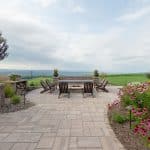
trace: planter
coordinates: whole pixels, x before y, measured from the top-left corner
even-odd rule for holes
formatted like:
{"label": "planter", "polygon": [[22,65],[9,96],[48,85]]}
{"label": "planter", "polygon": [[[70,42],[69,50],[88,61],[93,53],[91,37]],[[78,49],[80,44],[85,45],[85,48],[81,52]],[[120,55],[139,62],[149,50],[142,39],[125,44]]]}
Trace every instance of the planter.
{"label": "planter", "polygon": [[53,83],[55,83],[57,89],[59,78],[59,77],[53,77]]}
{"label": "planter", "polygon": [[58,82],[59,78],[60,77],[53,77],[53,82]]}

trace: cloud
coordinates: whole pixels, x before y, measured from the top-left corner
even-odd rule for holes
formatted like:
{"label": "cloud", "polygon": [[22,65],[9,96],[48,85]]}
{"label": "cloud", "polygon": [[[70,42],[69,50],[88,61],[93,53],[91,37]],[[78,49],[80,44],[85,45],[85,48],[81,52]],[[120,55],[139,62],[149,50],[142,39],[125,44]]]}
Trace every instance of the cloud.
{"label": "cloud", "polygon": [[85,13],[86,12],[84,8],[78,5],[79,6],[74,6],[76,7],[72,8],[72,12],[75,13]]}
{"label": "cloud", "polygon": [[[52,19],[51,16],[47,16],[47,20],[44,20],[41,8],[36,9],[42,13],[36,13],[32,10],[34,13],[28,11],[28,7],[20,7],[21,5],[17,1],[13,5],[13,7],[9,6],[0,6],[0,29],[2,30],[4,37],[8,40],[10,56],[0,63],[0,68],[35,69],[50,69],[57,68],[63,70],[87,70],[100,69],[100,71],[108,72],[112,72],[143,71],[148,70],[148,66],[150,66],[149,58],[150,54],[149,50],[150,48],[150,33],[149,31],[150,21],[148,20],[134,26],[134,28],[127,27],[115,24],[111,24],[110,26],[103,29],[103,31],[99,31],[93,32],[94,27],[92,23],[92,29],[90,22],[84,22],[84,20],[75,20],[77,25],[78,30],[75,32],[74,30],[70,31],[67,30],[68,26],[67,17],[63,19],[67,28],[63,28],[63,23],[58,24],[52,23],[48,21]],[[77,5],[74,3],[67,8],[72,11]],[[60,19],[57,15],[52,17]],[[77,14],[71,14],[73,17]],[[65,11],[65,14],[69,11]]]}
{"label": "cloud", "polygon": [[67,9],[69,10],[73,13],[77,13],[81,14],[86,12],[86,10],[82,5],[81,7],[80,1],[70,0],[64,0],[64,3]]}
{"label": "cloud", "polygon": [[[54,27],[42,22],[38,16],[35,17],[26,13],[13,10],[8,13],[1,12],[3,15],[8,17],[1,17],[0,20],[1,22],[0,29],[1,27],[8,40],[10,49],[10,55],[8,59],[4,60],[1,64],[1,68],[8,67],[12,67],[16,65],[18,61],[18,68],[27,68],[31,69],[32,68],[45,69],[51,67],[55,67],[63,69],[74,69],[79,70],[91,68],[96,68],[100,66],[98,65],[104,63],[103,67],[110,69],[112,68],[111,55],[111,50],[104,47],[111,43],[118,38],[120,34],[123,30],[122,28],[113,28],[106,32],[102,34],[97,33],[81,32],[76,33],[60,32]],[[18,15],[12,15],[16,13]]]}
{"label": "cloud", "polygon": [[128,13],[119,17],[117,20],[120,21],[126,22],[135,21],[149,14],[150,14],[150,7],[145,7],[141,9],[131,13]]}
{"label": "cloud", "polygon": [[44,8],[48,7],[54,4],[56,4],[57,0],[34,0],[32,1]]}

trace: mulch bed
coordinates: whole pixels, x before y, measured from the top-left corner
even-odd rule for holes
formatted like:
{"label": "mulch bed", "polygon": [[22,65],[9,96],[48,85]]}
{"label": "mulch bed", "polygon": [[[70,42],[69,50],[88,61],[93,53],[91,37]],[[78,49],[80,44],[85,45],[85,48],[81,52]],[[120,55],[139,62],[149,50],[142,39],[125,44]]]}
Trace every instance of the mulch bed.
{"label": "mulch bed", "polygon": [[[120,124],[113,121],[112,122],[111,116],[112,118],[113,111],[112,113],[110,109],[108,112],[108,116],[110,124],[113,130],[116,135],[116,136],[124,146],[127,150],[150,150],[150,148],[146,148],[146,146],[144,144],[143,140],[141,140],[141,138],[137,135],[135,135],[132,131],[132,129],[130,129],[129,122],[123,123],[125,124]],[[122,112],[126,110],[121,110],[120,109],[121,113],[124,113]]]}
{"label": "mulch bed", "polygon": [[0,110],[0,113],[7,113],[14,112],[22,110],[27,109],[30,107],[34,106],[35,104],[31,102],[27,101],[26,102],[25,106],[24,103],[21,103],[16,105],[12,104],[3,106]]}

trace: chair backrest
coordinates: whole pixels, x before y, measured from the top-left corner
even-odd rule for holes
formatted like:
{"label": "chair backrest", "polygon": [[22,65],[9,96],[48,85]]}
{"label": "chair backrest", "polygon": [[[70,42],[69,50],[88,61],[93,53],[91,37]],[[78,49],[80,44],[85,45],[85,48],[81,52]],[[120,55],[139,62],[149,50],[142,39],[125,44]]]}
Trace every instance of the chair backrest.
{"label": "chair backrest", "polygon": [[68,93],[68,83],[59,83],[59,89],[60,93]]}
{"label": "chair backrest", "polygon": [[107,79],[106,81],[105,79],[102,85],[102,88],[105,88],[108,83]]}
{"label": "chair backrest", "polygon": [[51,83],[50,80],[46,79],[45,81],[47,85],[49,88],[50,89],[56,86],[56,84],[55,83]]}
{"label": "chair backrest", "polygon": [[48,86],[52,84],[51,83],[50,80],[46,79],[45,82]]}
{"label": "chair backrest", "polygon": [[46,79],[45,82],[49,84],[51,83],[50,80]]}
{"label": "chair backrest", "polygon": [[50,89],[51,87],[51,82],[47,79],[46,78],[45,82]]}
{"label": "chair backrest", "polygon": [[44,90],[45,89],[46,91],[47,87],[46,83],[42,80],[41,79],[40,83]]}
{"label": "chair backrest", "polygon": [[100,82],[102,85],[107,81],[103,78]]}
{"label": "chair backrest", "polygon": [[92,93],[93,91],[93,83],[89,82],[85,82],[87,83],[84,83],[84,93]]}

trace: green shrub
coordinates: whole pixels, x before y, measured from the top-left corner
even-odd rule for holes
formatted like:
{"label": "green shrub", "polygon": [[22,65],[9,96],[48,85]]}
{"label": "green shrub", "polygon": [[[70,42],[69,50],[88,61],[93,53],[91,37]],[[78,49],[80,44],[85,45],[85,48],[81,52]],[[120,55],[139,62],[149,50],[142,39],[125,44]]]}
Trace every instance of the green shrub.
{"label": "green shrub", "polygon": [[5,97],[8,98],[12,97],[15,93],[15,91],[11,85],[9,84],[7,84],[4,89]]}
{"label": "green shrub", "polygon": [[149,80],[150,78],[150,73],[147,73],[146,76]]}
{"label": "green shrub", "polygon": [[131,105],[132,105],[136,108],[147,108],[150,112],[150,88],[148,84],[140,84],[142,85],[127,86],[122,89],[121,96],[121,101],[124,106],[125,107]]}
{"label": "green shrub", "polygon": [[98,70],[94,70],[94,75],[95,77],[99,77],[99,74]]}
{"label": "green shrub", "polygon": [[9,76],[10,78],[10,80],[15,81],[18,79],[22,78],[21,77],[20,75],[13,74]]}
{"label": "green shrub", "polygon": [[21,100],[21,97],[17,95],[15,95],[11,97],[11,103],[14,104],[19,104]]}
{"label": "green shrub", "polygon": [[150,99],[145,99],[144,103],[144,107],[146,107],[150,112]]}
{"label": "green shrub", "polygon": [[56,69],[54,69],[53,74],[54,77],[58,77],[59,75],[58,70]]}
{"label": "green shrub", "polygon": [[122,100],[123,104],[125,107],[131,105],[133,105],[133,101],[131,99],[129,95],[124,95],[123,97],[122,95]]}
{"label": "green shrub", "polygon": [[150,91],[147,91],[143,93],[138,93],[136,96],[135,102],[137,103],[137,107],[138,106],[141,108],[145,107],[149,109],[147,110],[150,110]]}
{"label": "green shrub", "polygon": [[122,124],[126,122],[127,120],[128,122],[128,117],[120,114],[114,113],[112,117],[113,117],[113,121],[118,122],[116,123]]}
{"label": "green shrub", "polygon": [[31,81],[30,86],[35,86],[35,84],[36,83],[32,82]]}

